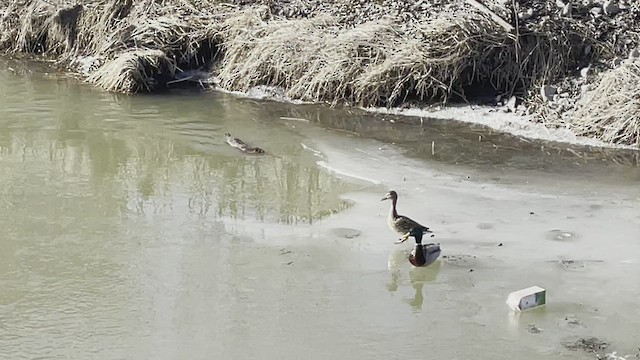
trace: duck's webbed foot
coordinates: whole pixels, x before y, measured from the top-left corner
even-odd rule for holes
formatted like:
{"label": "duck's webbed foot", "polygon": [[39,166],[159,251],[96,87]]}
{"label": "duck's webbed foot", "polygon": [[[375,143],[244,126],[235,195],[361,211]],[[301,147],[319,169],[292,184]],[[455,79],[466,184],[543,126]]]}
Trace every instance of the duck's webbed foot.
{"label": "duck's webbed foot", "polygon": [[399,237],[399,240],[395,242],[395,244],[399,244],[404,242],[409,238],[410,234],[410,232],[405,233],[400,239]]}

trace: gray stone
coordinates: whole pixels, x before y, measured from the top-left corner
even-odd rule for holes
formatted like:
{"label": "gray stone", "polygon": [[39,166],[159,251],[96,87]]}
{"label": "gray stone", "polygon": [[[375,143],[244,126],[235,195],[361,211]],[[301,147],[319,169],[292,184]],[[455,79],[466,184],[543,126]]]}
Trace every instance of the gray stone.
{"label": "gray stone", "polygon": [[528,17],[532,17],[534,14],[534,10],[531,8],[530,8],[525,11],[527,12],[525,12]]}
{"label": "gray stone", "polygon": [[508,101],[506,105],[507,109],[511,111],[511,112],[515,112],[516,110],[517,104],[517,100],[516,96],[512,96]]}
{"label": "gray stone", "polygon": [[580,70],[580,74],[582,78],[586,78],[588,75],[590,69],[589,67],[585,67]]}
{"label": "gray stone", "polygon": [[534,12],[532,8],[529,8],[524,11],[518,12],[518,18],[522,20],[526,20],[530,18],[534,15]]}
{"label": "gray stone", "polygon": [[527,330],[531,333],[535,333],[534,334],[542,332],[542,329],[538,328],[535,324],[529,324],[529,329]]}
{"label": "gray stone", "polygon": [[616,14],[620,11],[620,9],[617,4],[613,1],[612,0],[608,0],[603,3],[602,8],[605,14],[611,16],[612,16]]}
{"label": "gray stone", "polygon": [[557,88],[549,85],[545,85],[541,87],[540,93],[544,101],[551,101],[554,95],[556,94]]}

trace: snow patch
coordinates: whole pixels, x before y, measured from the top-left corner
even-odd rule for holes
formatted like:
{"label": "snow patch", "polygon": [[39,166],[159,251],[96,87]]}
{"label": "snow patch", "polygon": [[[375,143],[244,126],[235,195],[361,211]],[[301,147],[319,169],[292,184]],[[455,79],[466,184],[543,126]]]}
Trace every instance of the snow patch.
{"label": "snow patch", "polygon": [[[466,105],[451,105],[446,107],[428,108],[393,108],[377,107],[359,108],[365,111],[392,115],[418,117],[458,121],[467,123],[483,125],[495,130],[529,139],[549,141],[588,146],[636,150],[636,148],[628,145],[617,145],[586,137],[578,136],[567,128],[550,128],[540,123],[533,122],[533,116],[502,112],[498,107],[473,105],[473,107]],[[257,99],[261,99],[293,104],[311,104],[311,102],[290,99],[283,88],[274,86],[262,86],[251,87],[248,92],[228,91],[218,87],[216,90],[238,96]]]}
{"label": "snow patch", "polygon": [[581,145],[626,149],[635,149],[634,147],[625,145],[617,145],[586,137],[578,136],[566,128],[549,128],[540,123],[533,122],[531,116],[501,112],[499,108],[488,106],[477,106],[459,105],[433,109],[425,108],[410,108],[406,109],[396,108],[364,108],[364,110],[379,113],[394,115],[453,120],[462,122],[483,125],[495,130],[531,139],[559,142]]}

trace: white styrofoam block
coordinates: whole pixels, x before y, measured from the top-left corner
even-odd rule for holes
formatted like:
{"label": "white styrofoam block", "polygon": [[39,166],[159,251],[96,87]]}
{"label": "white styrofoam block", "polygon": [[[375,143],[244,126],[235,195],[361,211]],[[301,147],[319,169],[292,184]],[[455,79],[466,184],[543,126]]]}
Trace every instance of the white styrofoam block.
{"label": "white styrofoam block", "polygon": [[527,288],[517,291],[510,293],[508,297],[506,302],[510,308],[514,310],[521,311],[543,305],[546,303],[546,289],[536,286]]}

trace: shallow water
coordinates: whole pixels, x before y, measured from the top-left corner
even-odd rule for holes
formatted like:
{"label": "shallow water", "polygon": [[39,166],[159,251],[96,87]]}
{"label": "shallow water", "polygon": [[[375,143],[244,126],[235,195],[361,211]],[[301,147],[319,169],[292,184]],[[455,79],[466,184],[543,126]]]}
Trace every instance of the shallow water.
{"label": "shallow water", "polygon": [[[615,155],[626,160],[612,161],[601,155],[579,157],[572,152],[602,154],[606,152],[557,144],[525,142],[478,127],[435,121],[427,122],[314,105],[301,106],[237,98],[226,94],[182,92],[162,95],[129,97],[107,94],[68,78],[44,74],[46,67],[9,62],[0,67],[0,227],[0,359],[232,358],[254,359],[455,358],[583,358],[593,356],[563,348],[561,340],[594,335],[612,342],[609,350],[632,355],[639,344],[635,331],[640,325],[640,311],[633,298],[640,290],[640,191],[640,174],[631,153]],[[410,245],[392,245],[395,236],[385,227],[387,204],[378,201],[390,186],[399,191],[401,210],[435,228],[444,256],[431,267],[413,270],[404,257]],[[503,304],[508,292],[532,285],[548,288],[548,306],[516,316]],[[223,143],[226,131],[269,151],[267,156],[246,156]],[[544,331],[530,334],[529,323]]]}

